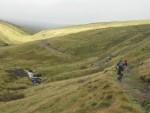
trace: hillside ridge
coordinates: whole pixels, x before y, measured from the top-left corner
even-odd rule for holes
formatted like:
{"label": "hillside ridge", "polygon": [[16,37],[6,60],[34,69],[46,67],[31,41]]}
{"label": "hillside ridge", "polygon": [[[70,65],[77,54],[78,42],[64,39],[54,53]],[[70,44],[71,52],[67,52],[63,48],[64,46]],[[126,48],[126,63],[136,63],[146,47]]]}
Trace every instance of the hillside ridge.
{"label": "hillside ridge", "polygon": [[81,25],[70,26],[62,28],[52,29],[44,31],[41,31],[32,35],[22,30],[21,29],[21,28],[16,25],[12,24],[8,22],[2,21],[0,21],[0,42],[3,43],[1,42],[8,44],[18,44],[33,41],[45,39],[51,38],[55,37],[68,35],[73,33],[77,33],[90,30],[106,28],[113,27],[129,26],[138,25],[150,24],[150,20],[137,20],[135,21],[125,21],[107,22],[93,23],[89,24]]}

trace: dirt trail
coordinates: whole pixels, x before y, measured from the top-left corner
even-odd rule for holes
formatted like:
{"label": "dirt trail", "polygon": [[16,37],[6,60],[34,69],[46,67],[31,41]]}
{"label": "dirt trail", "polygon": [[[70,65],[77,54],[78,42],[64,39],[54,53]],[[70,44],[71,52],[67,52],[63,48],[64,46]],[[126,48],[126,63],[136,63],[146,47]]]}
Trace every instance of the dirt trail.
{"label": "dirt trail", "polygon": [[140,81],[133,80],[127,79],[123,81],[122,84],[123,88],[127,90],[135,97],[141,102],[145,101],[146,100],[150,100],[150,84],[143,83]]}
{"label": "dirt trail", "polygon": [[72,56],[64,53],[52,47],[51,44],[44,40],[42,40],[39,44],[39,46],[47,49],[51,54],[55,54],[55,55],[59,56],[70,59],[72,58]]}
{"label": "dirt trail", "polygon": [[125,78],[125,80],[121,83],[120,83],[124,90],[138,101],[143,109],[145,109],[145,112],[148,113],[149,113],[149,107],[148,109],[144,107],[147,107],[143,105],[146,101],[146,103],[150,103],[150,84],[146,83],[143,82],[139,80],[135,80],[127,78]]}

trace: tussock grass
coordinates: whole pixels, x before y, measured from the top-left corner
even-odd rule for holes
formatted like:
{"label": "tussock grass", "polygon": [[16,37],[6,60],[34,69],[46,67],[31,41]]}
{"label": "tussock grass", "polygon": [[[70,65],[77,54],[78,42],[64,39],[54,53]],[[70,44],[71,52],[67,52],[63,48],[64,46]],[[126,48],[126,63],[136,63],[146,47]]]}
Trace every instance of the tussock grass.
{"label": "tussock grass", "polygon": [[[26,90],[25,95],[26,93],[26,98],[17,101],[16,103],[15,101],[6,103],[1,105],[0,107],[3,112],[3,113],[12,111],[17,113],[21,112],[26,113],[30,112],[43,113],[51,112],[56,113],[85,113],[96,112],[107,113],[111,112],[114,113],[127,112],[138,113],[142,113],[140,106],[130,100],[130,99],[117,83],[115,82],[110,74],[106,75],[102,73],[99,73],[85,77],[75,79],[67,80],[59,82],[51,83],[43,85]],[[28,105],[30,104],[24,104],[29,101],[31,105],[32,102],[32,106]],[[10,105],[10,109],[6,110],[5,108]],[[24,112],[23,109],[27,109]]]}

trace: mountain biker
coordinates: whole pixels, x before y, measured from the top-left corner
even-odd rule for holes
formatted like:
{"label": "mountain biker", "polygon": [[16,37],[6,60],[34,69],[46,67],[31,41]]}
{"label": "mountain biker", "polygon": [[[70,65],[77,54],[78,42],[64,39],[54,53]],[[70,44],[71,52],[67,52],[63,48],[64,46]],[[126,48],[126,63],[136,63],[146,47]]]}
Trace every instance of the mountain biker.
{"label": "mountain biker", "polygon": [[119,61],[119,63],[117,63],[117,68],[116,66],[117,71],[117,75],[118,75],[117,79],[120,81],[122,81],[123,76],[124,74],[123,75],[124,67],[124,63],[121,61],[123,60]]}
{"label": "mountain biker", "polygon": [[33,71],[29,69],[30,70],[25,70],[25,72],[26,72],[28,76],[31,80],[33,84],[39,83],[40,85],[41,81],[41,78],[37,77],[34,77],[34,75]]}

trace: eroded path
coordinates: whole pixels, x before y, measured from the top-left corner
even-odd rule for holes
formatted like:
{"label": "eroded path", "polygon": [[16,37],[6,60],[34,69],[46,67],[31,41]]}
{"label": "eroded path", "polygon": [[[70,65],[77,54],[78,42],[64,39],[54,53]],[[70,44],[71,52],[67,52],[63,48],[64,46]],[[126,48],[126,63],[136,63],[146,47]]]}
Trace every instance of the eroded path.
{"label": "eroded path", "polygon": [[145,83],[138,79],[132,79],[127,77],[122,83],[120,83],[121,85],[127,93],[131,95],[135,100],[136,101],[145,109],[145,113],[150,113],[150,85],[149,83]]}

